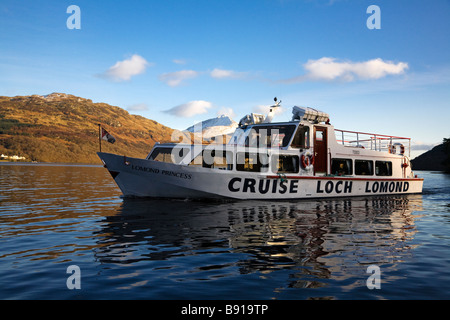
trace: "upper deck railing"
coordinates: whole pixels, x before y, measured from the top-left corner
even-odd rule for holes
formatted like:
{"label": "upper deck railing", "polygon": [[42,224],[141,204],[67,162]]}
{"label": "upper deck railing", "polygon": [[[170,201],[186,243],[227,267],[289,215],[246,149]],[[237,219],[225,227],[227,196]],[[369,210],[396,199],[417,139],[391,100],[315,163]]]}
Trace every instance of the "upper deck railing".
{"label": "upper deck railing", "polygon": [[404,154],[410,156],[410,149],[411,140],[410,138],[386,135],[351,131],[335,129],[336,138],[337,142],[345,146],[363,148],[371,150],[382,151],[400,154],[404,151]]}

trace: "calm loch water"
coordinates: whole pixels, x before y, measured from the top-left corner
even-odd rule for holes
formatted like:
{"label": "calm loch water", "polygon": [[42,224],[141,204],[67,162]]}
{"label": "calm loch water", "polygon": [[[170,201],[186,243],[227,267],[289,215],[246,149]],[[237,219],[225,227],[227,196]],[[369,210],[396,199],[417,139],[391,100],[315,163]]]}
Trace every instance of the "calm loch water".
{"label": "calm loch water", "polygon": [[[0,171],[0,299],[7,299],[250,299],[254,300],[359,299],[450,299],[450,176],[439,173],[417,172],[425,181],[423,194],[419,195],[351,199],[278,202],[265,201],[209,202],[124,199],[106,170],[98,166],[84,166],[1,163]],[[379,288],[368,289],[367,280],[376,273],[367,272],[370,265],[379,268]]]}

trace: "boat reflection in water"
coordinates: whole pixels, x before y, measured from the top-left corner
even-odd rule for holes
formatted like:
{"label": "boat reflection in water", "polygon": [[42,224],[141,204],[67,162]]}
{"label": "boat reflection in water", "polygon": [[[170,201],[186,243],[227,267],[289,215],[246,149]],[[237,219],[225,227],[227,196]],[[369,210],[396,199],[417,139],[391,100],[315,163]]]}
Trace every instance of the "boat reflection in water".
{"label": "boat reflection in water", "polygon": [[[253,201],[218,203],[212,202],[125,199],[118,215],[106,217],[105,223],[97,236],[99,243],[96,256],[101,262],[127,264],[142,261],[154,261],[153,268],[171,270],[169,277],[179,280],[197,273],[204,280],[246,274],[258,273],[262,279],[276,271],[288,270],[288,281],[285,276],[286,287],[322,287],[326,281],[351,279],[347,286],[365,285],[367,266],[374,264],[383,268],[384,281],[389,275],[389,270],[395,270],[397,264],[409,258],[414,244],[416,211],[421,211],[422,195],[406,196],[307,201],[283,202],[269,202]],[[183,272],[177,273],[177,266],[183,262]],[[201,273],[213,269],[213,273]],[[202,255],[206,255],[203,260],[198,258]]]}

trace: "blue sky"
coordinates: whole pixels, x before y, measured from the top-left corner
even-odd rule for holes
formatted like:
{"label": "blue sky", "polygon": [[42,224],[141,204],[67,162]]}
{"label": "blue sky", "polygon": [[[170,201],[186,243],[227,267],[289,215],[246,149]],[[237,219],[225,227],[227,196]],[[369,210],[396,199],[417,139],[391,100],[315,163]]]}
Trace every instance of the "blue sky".
{"label": "blue sky", "polygon": [[[222,0],[72,1],[19,1],[1,0],[0,5],[0,95],[11,96],[63,92],[118,106],[176,129],[184,129],[199,121],[223,114],[231,115],[236,122],[249,112],[264,112],[275,96],[282,100],[283,110],[275,119],[290,120],[292,105],[315,107],[330,114],[332,124],[341,129],[412,137],[417,155],[450,135],[450,0],[419,1],[307,0]],[[369,29],[366,24],[374,12],[366,13],[370,4],[380,7],[380,29]],[[68,29],[67,19],[72,23],[73,11],[66,12],[71,4],[80,8],[80,29]]]}

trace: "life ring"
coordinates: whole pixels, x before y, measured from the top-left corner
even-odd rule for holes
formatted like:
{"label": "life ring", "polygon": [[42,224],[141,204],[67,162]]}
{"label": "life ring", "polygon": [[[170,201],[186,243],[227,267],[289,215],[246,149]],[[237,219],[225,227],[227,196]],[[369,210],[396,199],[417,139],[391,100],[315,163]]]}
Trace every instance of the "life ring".
{"label": "life ring", "polygon": [[396,147],[394,145],[390,144],[389,144],[388,148],[388,152],[391,154],[395,154],[396,150]]}
{"label": "life ring", "polygon": [[394,143],[393,145],[389,145],[388,148],[389,153],[394,154],[396,154],[397,148],[395,147],[399,146],[399,153],[400,155],[404,155],[405,151],[405,148],[403,144],[399,143]]}
{"label": "life ring", "polygon": [[303,169],[308,170],[312,168],[314,164],[314,160],[315,160],[313,155],[307,152],[308,153],[302,154],[301,159],[301,161]]}
{"label": "life ring", "polygon": [[405,151],[405,149],[404,145],[400,143],[397,143],[393,145],[398,145],[400,148],[400,154],[403,155],[404,155]]}

